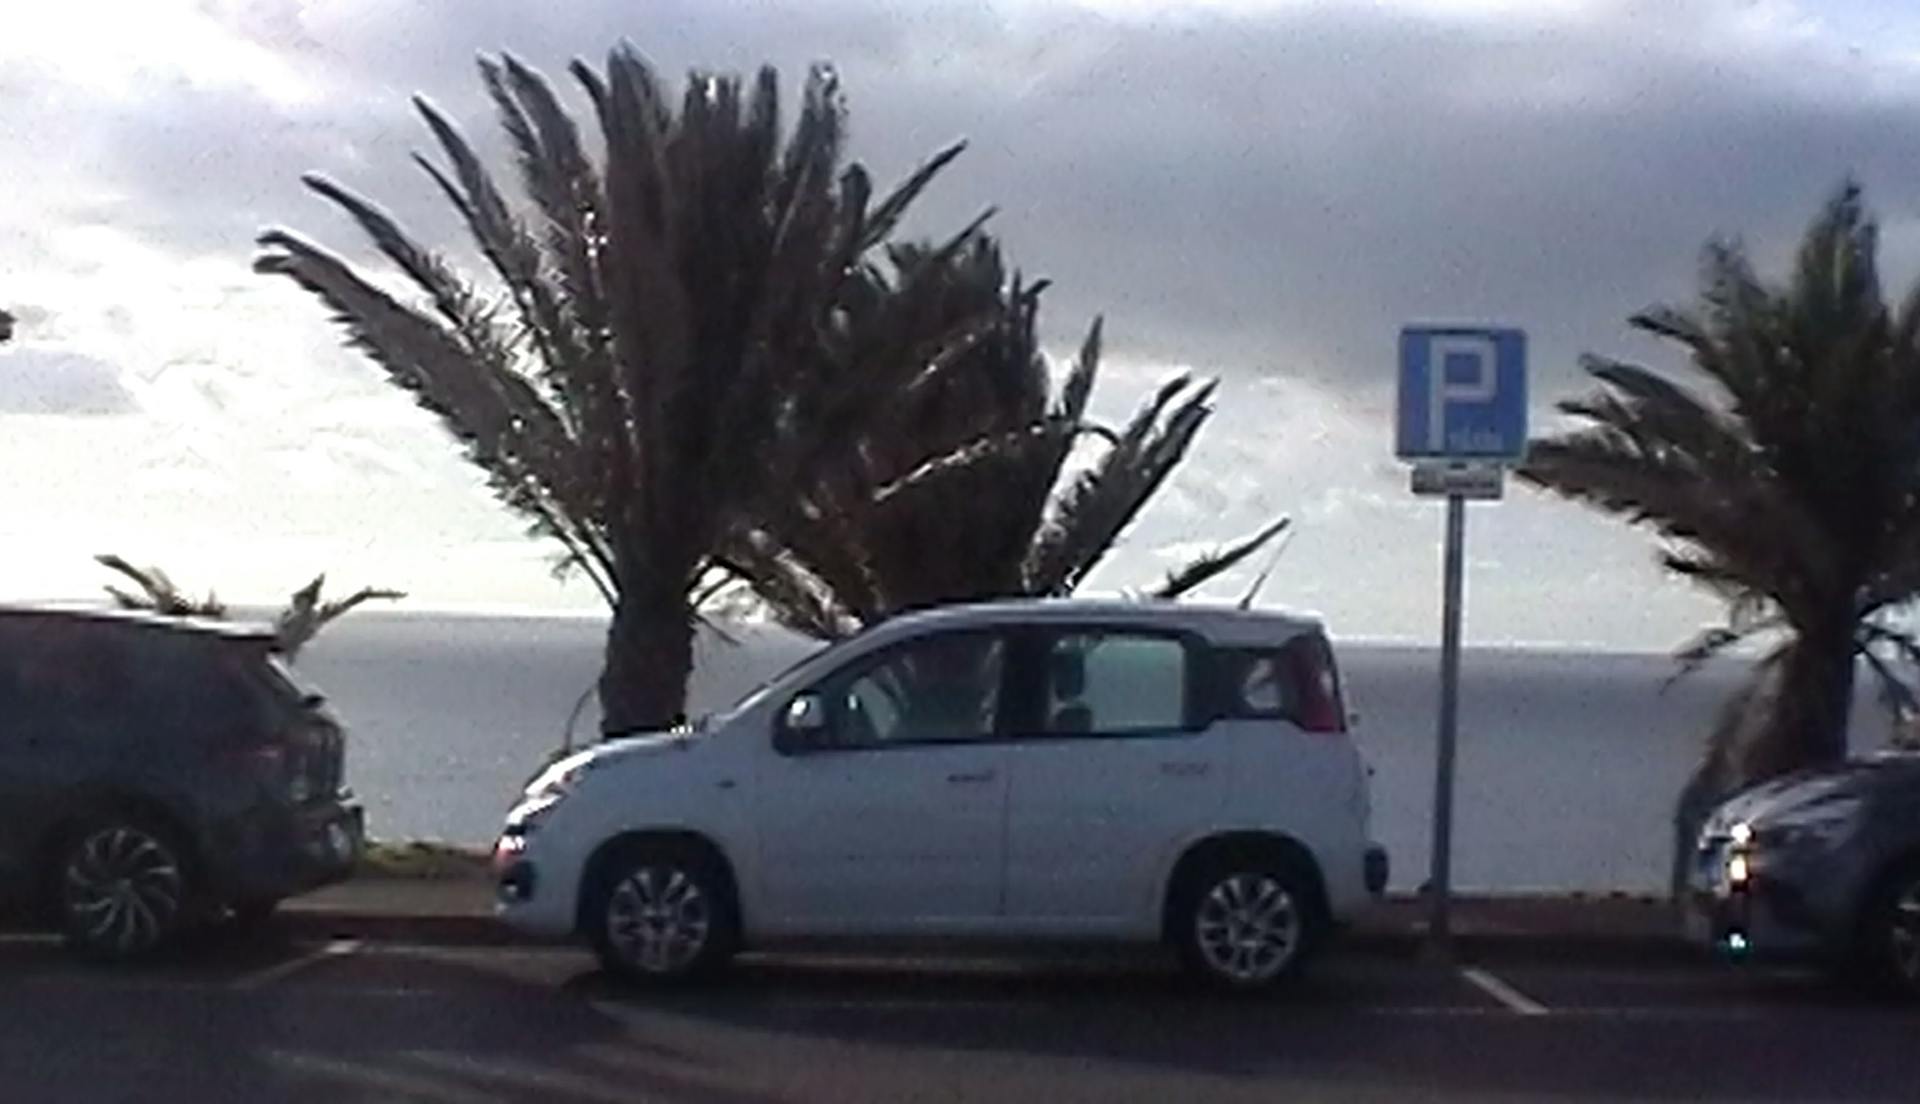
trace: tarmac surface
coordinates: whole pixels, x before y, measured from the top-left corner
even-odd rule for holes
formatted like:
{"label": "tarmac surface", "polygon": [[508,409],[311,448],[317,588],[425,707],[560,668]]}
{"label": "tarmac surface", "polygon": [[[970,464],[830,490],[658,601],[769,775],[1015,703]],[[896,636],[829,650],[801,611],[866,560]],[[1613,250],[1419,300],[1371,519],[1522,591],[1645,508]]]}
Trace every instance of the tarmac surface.
{"label": "tarmac surface", "polygon": [[1640,963],[1576,954],[1483,956],[1473,965],[1439,965],[1374,942],[1329,955],[1294,989],[1254,1000],[1199,991],[1156,956],[984,959],[750,955],[713,983],[665,992],[630,988],[600,973],[588,954],[563,947],[395,942],[349,935],[314,937],[293,917],[278,930],[240,941],[207,937],[132,969],[79,963],[45,936],[0,935],[0,1099],[12,1104],[119,1101],[167,1104],[279,1101],[582,1102],[1021,1101],[1722,1100],[1912,1100],[1920,1097],[1920,1008],[1864,996],[1808,969],[1720,964],[1677,956]]}

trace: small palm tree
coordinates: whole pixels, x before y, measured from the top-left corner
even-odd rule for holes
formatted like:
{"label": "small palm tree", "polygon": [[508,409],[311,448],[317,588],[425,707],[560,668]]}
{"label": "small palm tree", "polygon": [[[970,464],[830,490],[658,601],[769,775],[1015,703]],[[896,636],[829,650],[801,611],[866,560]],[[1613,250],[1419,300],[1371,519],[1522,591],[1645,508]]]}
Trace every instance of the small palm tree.
{"label": "small palm tree", "polygon": [[364,587],[343,599],[321,601],[325,575],[319,575],[292,595],[287,606],[275,617],[274,624],[278,650],[291,662],[299,652],[322,628],[363,603],[374,600],[397,601],[407,597],[402,591],[380,588]]}
{"label": "small palm tree", "polygon": [[1910,712],[1914,699],[1891,662],[1920,656],[1913,640],[1886,619],[1920,590],[1920,286],[1895,309],[1884,302],[1876,267],[1876,228],[1851,182],[1830,202],[1802,241],[1792,279],[1780,286],[1761,281],[1737,244],[1715,242],[1704,252],[1702,301],[1695,309],[1656,308],[1633,317],[1635,327],[1683,346],[1712,390],[1693,391],[1643,367],[1591,356],[1585,364],[1602,389],[1560,407],[1586,426],[1533,444],[1522,478],[1658,532],[1666,541],[1662,563],[1726,600],[1729,619],[1681,650],[1682,673],[1756,634],[1773,641],[1747,689],[1730,702],[1676,811],[1676,887],[1700,820],[1719,798],[1749,783],[1845,756],[1857,661],[1869,664],[1889,702]]}
{"label": "small palm tree", "polygon": [[605,732],[661,727],[682,713],[697,608],[722,570],[721,553],[824,451],[823,437],[864,422],[915,381],[932,375],[967,336],[913,327],[873,344],[850,341],[845,317],[872,253],[958,147],[939,153],[877,203],[868,173],[842,160],[846,117],[837,78],[824,66],[810,73],[796,125],[783,142],[777,74],[764,67],[750,86],[736,77],[694,73],[676,108],[639,54],[625,45],[610,54],[605,76],[576,61],[572,70],[596,108],[605,152],[597,165],[546,80],[511,57],[479,63],[535,212],[524,222],[466,141],[436,109],[417,103],[452,167],[420,161],[464,220],[508,297],[496,306],[370,203],[321,176],[306,183],[346,211],[425,296],[420,308],[392,297],[313,244],[282,229],[264,233],[257,270],[287,276],[322,299],[356,346],[447,425],[502,500],[565,548],[565,563],[591,578],[613,609],[599,691]]}
{"label": "small palm tree", "polygon": [[227,606],[211,591],[203,598],[195,598],[179,588],[167,573],[158,567],[137,567],[118,555],[102,554],[95,557],[97,562],[130,580],[139,588],[137,594],[109,584],[103,588],[121,609],[151,612],[169,616],[221,619],[227,616]]}
{"label": "small palm tree", "polygon": [[[919,243],[890,246],[888,270],[870,269],[849,323],[856,340],[876,341],[892,331],[973,326],[974,339],[938,378],[896,397],[884,416],[827,438],[839,444],[755,531],[741,534],[729,560],[787,625],[816,636],[838,637],[902,609],[999,596],[1069,594],[1087,577],[1179,463],[1210,413],[1214,383],[1170,380],[1117,432],[1085,418],[1100,359],[1102,327],[1096,319],[1057,395],[1036,332],[1039,297],[1048,284],[1008,275],[999,245],[983,233],[957,252]],[[1150,593],[1173,598],[1238,564],[1287,526],[1283,518],[1261,532],[1177,571]],[[1075,446],[1090,437],[1101,441],[1105,452],[1063,490],[1062,473]]]}
{"label": "small palm tree", "polygon": [[[137,594],[109,584],[104,588],[121,608],[156,613],[167,616],[227,619],[229,608],[210,591],[205,598],[194,598],[182,591],[164,571],[157,567],[137,567],[115,554],[97,555],[96,561],[132,581],[139,588]],[[321,575],[292,595],[287,606],[274,618],[275,650],[292,662],[301,650],[325,626],[356,607],[370,600],[398,600],[406,597],[402,591],[365,587],[344,599],[321,602],[325,575]]]}

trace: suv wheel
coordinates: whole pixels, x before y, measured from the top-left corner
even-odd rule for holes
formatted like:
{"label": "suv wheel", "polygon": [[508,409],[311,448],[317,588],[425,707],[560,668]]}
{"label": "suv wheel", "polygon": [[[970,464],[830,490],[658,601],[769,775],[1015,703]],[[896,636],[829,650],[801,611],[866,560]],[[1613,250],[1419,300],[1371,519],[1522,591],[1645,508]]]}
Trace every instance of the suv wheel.
{"label": "suv wheel", "polygon": [[1264,990],[1298,974],[1319,942],[1325,925],[1311,882],[1288,863],[1265,858],[1249,857],[1213,861],[1182,880],[1172,904],[1172,935],[1187,967],[1206,982],[1235,992]]}
{"label": "suv wheel", "polygon": [[692,849],[667,845],[645,845],[625,851],[605,866],[588,910],[588,933],[601,962],[609,971],[631,979],[664,982],[686,979],[715,970],[731,956],[738,934],[737,912],[730,886],[713,859]]}
{"label": "suv wheel", "polygon": [[1862,967],[1865,979],[1912,998],[1920,996],[1920,863],[1908,863],[1888,876],[1869,900],[1864,918]]}
{"label": "suv wheel", "polygon": [[111,816],[92,821],[70,837],[57,859],[55,892],[62,926],[69,944],[84,952],[106,958],[129,958],[149,952],[169,939],[182,925],[190,884],[184,852],[169,833],[141,819],[127,816]]}

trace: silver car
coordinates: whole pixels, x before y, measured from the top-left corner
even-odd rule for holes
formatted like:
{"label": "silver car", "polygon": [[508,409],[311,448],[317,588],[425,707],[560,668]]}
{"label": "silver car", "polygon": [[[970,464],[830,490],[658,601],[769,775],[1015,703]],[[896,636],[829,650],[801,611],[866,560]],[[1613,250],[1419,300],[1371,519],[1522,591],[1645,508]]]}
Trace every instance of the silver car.
{"label": "silver car", "polygon": [[1722,804],[1705,823],[1691,868],[1688,917],[1689,935],[1733,956],[1816,957],[1920,997],[1920,753],[1887,753],[1816,770],[1796,773],[1748,789]]}

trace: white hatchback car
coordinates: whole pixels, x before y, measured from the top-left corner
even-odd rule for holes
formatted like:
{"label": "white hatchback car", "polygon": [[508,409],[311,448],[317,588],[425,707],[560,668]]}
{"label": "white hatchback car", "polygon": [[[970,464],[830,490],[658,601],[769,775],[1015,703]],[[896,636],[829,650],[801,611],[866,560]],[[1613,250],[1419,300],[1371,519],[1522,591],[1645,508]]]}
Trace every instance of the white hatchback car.
{"label": "white hatchback car", "polygon": [[513,927],[548,937],[585,937],[612,971],[644,979],[689,976],[719,965],[736,949],[797,937],[1166,940],[1201,975],[1235,989],[1260,988],[1295,973],[1336,925],[1384,888],[1387,855],[1370,841],[1367,768],[1349,737],[1332,654],[1318,622],[1291,616],[1180,604],[1026,600],[948,607],[900,616],[800,662],[715,719],[668,733],[614,739],[554,763],[526,788],[495,848],[499,914]]}

